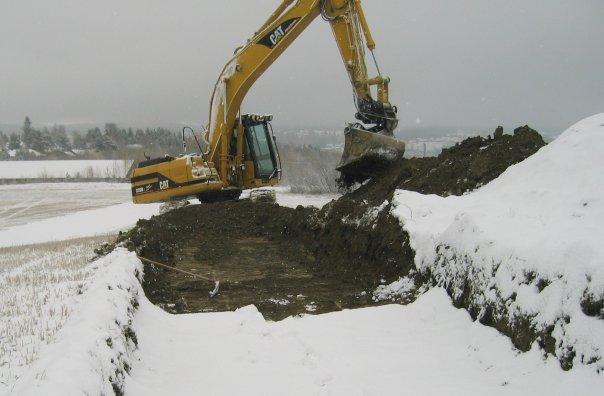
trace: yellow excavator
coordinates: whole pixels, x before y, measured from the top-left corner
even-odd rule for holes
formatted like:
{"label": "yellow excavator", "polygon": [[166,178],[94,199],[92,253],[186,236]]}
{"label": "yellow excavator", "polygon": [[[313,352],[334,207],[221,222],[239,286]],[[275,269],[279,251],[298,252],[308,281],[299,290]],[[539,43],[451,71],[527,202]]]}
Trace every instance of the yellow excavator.
{"label": "yellow excavator", "polygon": [[[241,47],[235,50],[234,56],[227,62],[216,83],[210,103],[209,123],[203,135],[203,145],[197,141],[199,153],[186,154],[185,129],[183,129],[183,144],[185,152],[182,156],[150,159],[140,162],[131,175],[132,195],[134,203],[164,202],[196,197],[205,202],[233,199],[238,197],[242,190],[277,185],[282,171],[276,142],[271,125],[272,115],[241,114],[241,105],[247,93],[254,83],[311,23],[319,16],[330,24],[353,89],[357,122],[348,126],[344,131],[345,139],[343,158],[337,168],[345,179],[352,180],[370,177],[377,168],[403,155],[405,146],[392,135],[398,123],[397,108],[389,102],[388,94],[389,78],[381,74],[374,52],[376,46],[366,20],[360,0],[284,0],[255,34]],[[365,58],[365,46],[370,50],[379,76],[369,78]]]}

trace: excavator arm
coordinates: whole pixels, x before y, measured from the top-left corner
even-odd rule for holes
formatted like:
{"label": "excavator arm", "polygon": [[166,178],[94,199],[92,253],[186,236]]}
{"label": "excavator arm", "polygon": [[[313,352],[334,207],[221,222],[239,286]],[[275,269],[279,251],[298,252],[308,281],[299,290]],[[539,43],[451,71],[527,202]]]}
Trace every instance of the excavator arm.
{"label": "excavator arm", "polygon": [[[236,198],[242,190],[278,184],[281,173],[280,159],[270,123],[272,116],[241,114],[241,106],[247,93],[256,81],[319,15],[330,24],[353,89],[357,109],[356,118],[362,123],[355,123],[346,128],[343,158],[337,168],[341,173],[345,184],[370,177],[376,168],[404,154],[404,144],[393,138],[393,132],[397,125],[396,108],[390,104],[388,96],[389,79],[378,72],[378,76],[369,78],[365,60],[365,47],[373,52],[375,45],[359,0],[284,0],[258,31],[241,47],[237,49],[222,71],[215,85],[210,104],[209,124],[205,135],[206,147],[204,154],[184,154],[178,158],[166,157],[139,162],[131,177],[133,202],[138,203],[161,202],[185,199],[194,195],[203,202]],[[376,94],[371,93],[374,86]]]}
{"label": "excavator arm", "polygon": [[[284,0],[246,44],[236,50],[234,56],[228,61],[218,79],[211,99],[209,123],[206,140],[209,144],[209,158],[218,165],[219,172],[223,178],[227,177],[229,162],[228,147],[234,133],[238,133],[236,128],[241,105],[247,93],[254,83],[270,66],[304,31],[319,15],[330,24],[353,89],[357,111],[356,118],[363,123],[371,125],[367,129],[371,132],[377,132],[390,137],[397,125],[396,108],[389,103],[388,92],[389,78],[379,75],[369,79],[365,59],[365,46],[373,52],[375,44],[367,23],[360,0]],[[377,86],[376,99],[372,94],[371,86]],[[392,143],[396,146],[396,151],[400,152],[401,144]],[[380,147],[389,144],[382,139]],[[360,125],[356,125],[356,130],[360,130]]]}
{"label": "excavator arm", "polygon": [[[396,116],[396,109],[389,103],[388,86],[390,79],[381,75],[379,68],[375,61],[378,76],[369,78],[365,60],[365,49],[363,42],[370,51],[375,62],[374,52],[376,45],[368,25],[360,0],[353,0],[349,1],[320,1],[322,19],[329,21],[352,85],[355,96],[355,103],[358,111],[355,117],[361,122],[374,125],[373,130],[391,136],[398,123]],[[371,86],[377,86],[376,100],[372,97]]]}

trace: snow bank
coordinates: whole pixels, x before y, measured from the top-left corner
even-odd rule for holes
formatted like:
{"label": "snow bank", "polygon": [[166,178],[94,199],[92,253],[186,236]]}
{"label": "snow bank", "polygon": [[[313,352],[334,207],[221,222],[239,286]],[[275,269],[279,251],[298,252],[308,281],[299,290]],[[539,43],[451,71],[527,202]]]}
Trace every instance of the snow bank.
{"label": "snow bank", "polygon": [[159,204],[137,205],[130,202],[103,208],[83,211],[63,216],[46,219],[8,228],[0,231],[0,247],[23,245],[91,236],[106,234],[119,231],[132,226],[141,218],[148,218],[159,213]]}
{"label": "snow bank", "polygon": [[[415,262],[420,271],[430,273],[437,284],[445,286],[454,299],[488,324],[499,324],[498,329],[507,327],[511,334],[525,320],[546,349],[556,354],[569,368],[571,363],[594,363],[601,370],[604,366],[602,359],[604,344],[604,313],[597,303],[604,299],[604,113],[583,120],[571,127],[552,143],[521,163],[511,167],[497,179],[479,190],[461,197],[441,197],[400,190],[396,192],[392,211],[401,221],[405,230],[409,232],[412,246],[416,253]],[[527,350],[534,339],[515,339]],[[590,300],[592,308],[585,308]]]}
{"label": "snow bank", "polygon": [[101,395],[109,395],[122,386],[125,375],[132,365],[132,355],[137,341],[131,327],[131,323],[138,297],[144,293],[134,273],[142,271],[142,265],[135,255],[119,247],[117,250],[93,263],[96,272],[84,285],[82,297],[73,312],[57,335],[55,342],[42,348],[39,358],[19,380],[12,391],[20,395],[74,395],[78,394]]}
{"label": "snow bank", "polygon": [[44,179],[61,178],[125,178],[127,172],[132,164],[132,160],[50,160],[46,161],[0,161],[0,178],[9,179],[21,179],[40,178]]}
{"label": "snow bank", "polygon": [[181,315],[171,315],[150,303],[144,295],[136,275],[142,271],[141,263],[133,254],[119,247],[109,255],[94,262],[95,273],[85,284],[81,298],[54,342],[41,350],[41,356],[19,380],[11,391],[20,395],[74,395],[78,394],[177,395],[211,394],[216,395],[245,394],[253,395],[276,394],[304,395],[315,394],[460,394],[469,395],[502,394],[508,395],[580,393],[586,395],[599,395],[604,379],[590,370],[580,367],[564,374],[555,359],[543,357],[536,348],[527,354],[517,354],[509,340],[494,330],[472,321],[467,312],[453,308],[444,289],[433,288],[408,306],[394,305],[345,311],[315,316],[292,317],[280,322],[266,322],[253,305],[231,312]]}
{"label": "snow bank", "polygon": [[140,361],[136,363],[126,381],[125,394],[130,395],[274,395],[380,395],[401,394],[440,395],[444,394],[477,395],[599,394],[603,382],[601,376],[585,369],[564,373],[554,358],[544,359],[537,350],[518,355],[507,338],[492,329],[473,322],[466,311],[453,308],[444,290],[435,287],[409,306],[393,305],[346,311],[314,316],[292,317],[280,322],[266,322],[253,305],[233,312],[180,315],[169,315],[142,297],[133,325],[138,336]]}

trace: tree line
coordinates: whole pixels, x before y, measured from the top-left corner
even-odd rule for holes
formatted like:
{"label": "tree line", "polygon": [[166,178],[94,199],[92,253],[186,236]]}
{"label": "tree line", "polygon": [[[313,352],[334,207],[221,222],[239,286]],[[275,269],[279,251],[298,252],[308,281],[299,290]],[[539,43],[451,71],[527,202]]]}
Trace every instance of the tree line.
{"label": "tree line", "polygon": [[30,118],[26,117],[23,123],[20,133],[5,134],[0,130],[0,160],[15,159],[30,159],[43,157],[48,159],[85,158],[89,159],[106,158],[139,159],[143,153],[153,156],[158,156],[166,154],[173,155],[181,152],[182,148],[181,137],[179,133],[165,128],[148,128],[144,129],[120,128],[116,123],[106,123],[104,128],[95,127],[83,132],[76,131],[68,132],[64,126],[60,125],[38,129],[33,127]]}
{"label": "tree line", "polygon": [[[5,134],[0,130],[0,160],[59,159],[120,159],[140,161],[146,156],[158,157],[166,154],[176,156],[182,152],[181,132],[163,128],[151,128],[143,129],[121,128],[115,123],[108,123],[102,128],[91,128],[84,132],[67,131],[65,127],[60,125],[38,129],[33,127],[30,118],[25,117],[20,133]],[[341,155],[339,150],[320,149],[310,143],[319,140],[313,134],[302,132],[298,142],[290,143],[297,137],[295,133],[280,133],[278,139],[279,149],[283,167],[283,184],[291,186],[293,191],[302,193],[333,192],[337,191],[336,179],[338,175],[335,169]],[[196,143],[189,134],[187,138],[188,151],[198,151]],[[320,133],[320,138],[328,134]]]}

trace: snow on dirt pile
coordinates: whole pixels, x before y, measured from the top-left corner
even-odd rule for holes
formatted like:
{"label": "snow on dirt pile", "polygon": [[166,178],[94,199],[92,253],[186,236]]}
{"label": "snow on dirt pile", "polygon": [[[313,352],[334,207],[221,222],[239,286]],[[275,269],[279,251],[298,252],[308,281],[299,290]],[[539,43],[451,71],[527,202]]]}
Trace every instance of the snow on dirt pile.
{"label": "snow on dirt pile", "polygon": [[442,197],[401,190],[395,193],[392,213],[400,219],[415,251],[415,263],[419,271],[430,276],[434,283],[444,286],[457,305],[467,308],[472,316],[510,336],[517,347],[528,351],[535,341],[548,352],[556,355],[566,370],[577,364],[588,364],[600,371],[604,369],[604,243],[604,113],[586,119],[571,127],[555,141],[524,161],[508,169],[497,179],[476,191],[463,196]]}
{"label": "snow on dirt pile", "polygon": [[81,297],[64,325],[59,331],[54,342],[40,349],[40,356],[8,391],[18,395],[113,394],[123,394],[123,382],[132,365],[132,355],[137,343],[137,338],[131,327],[133,317],[139,298],[143,293],[136,274],[142,274],[142,265],[135,255],[122,248],[118,249],[106,256],[98,259],[90,264],[94,274],[83,284]]}

